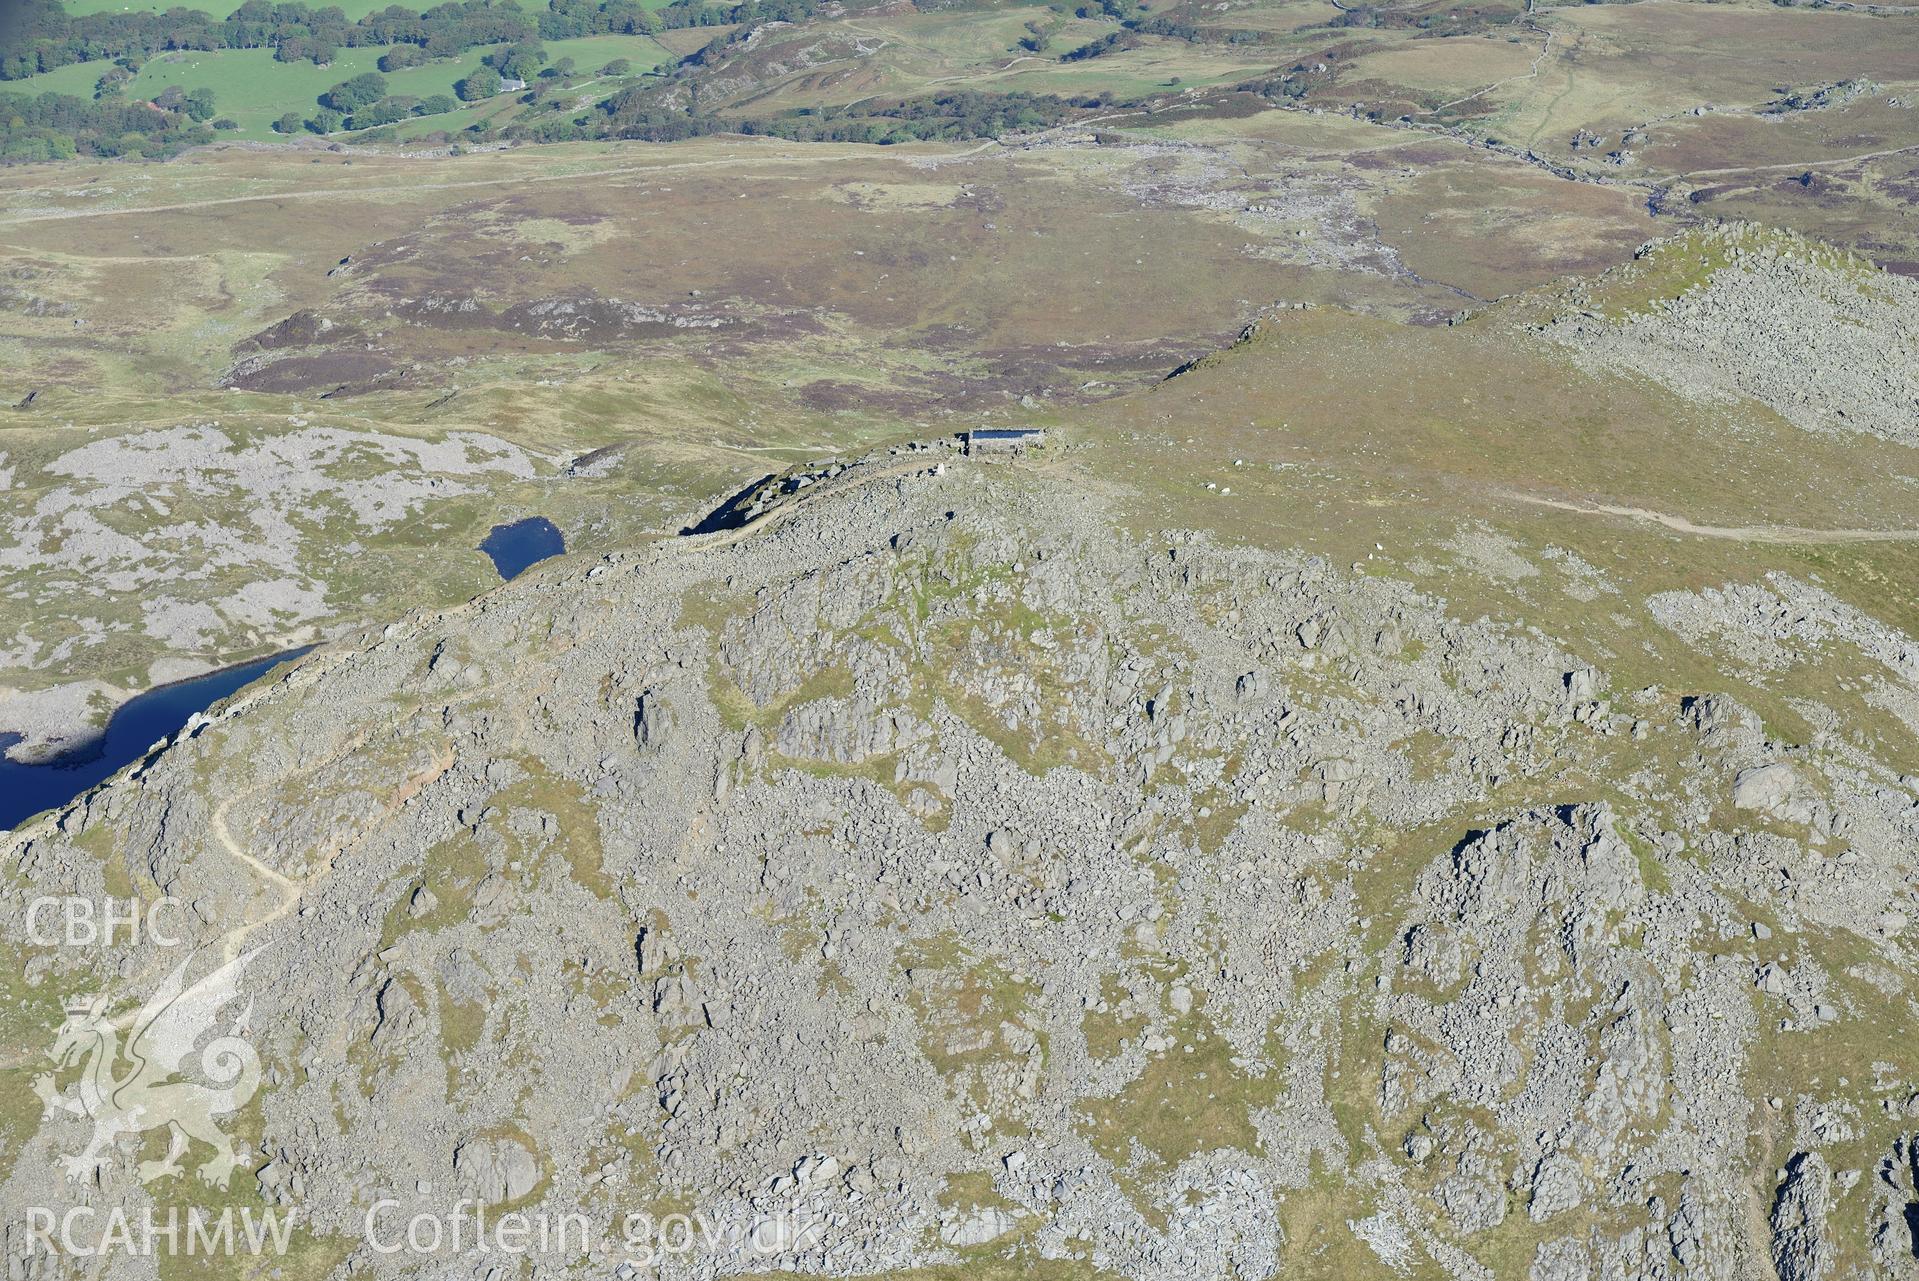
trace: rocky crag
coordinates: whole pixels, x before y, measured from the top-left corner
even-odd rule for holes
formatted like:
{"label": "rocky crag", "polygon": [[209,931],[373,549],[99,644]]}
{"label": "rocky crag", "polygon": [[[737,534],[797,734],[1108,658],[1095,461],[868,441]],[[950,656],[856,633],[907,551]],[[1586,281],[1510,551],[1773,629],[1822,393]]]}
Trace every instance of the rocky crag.
{"label": "rocky crag", "polygon": [[1772,229],[1733,222],[1642,246],[1634,263],[1571,290],[1572,309],[1560,312],[1542,332],[1575,350],[1588,368],[1632,371],[1702,400],[1751,398],[1807,431],[1862,433],[1919,446],[1919,281],[1876,268],[1856,255]]}
{"label": "rocky crag", "polygon": [[[184,905],[190,954],[147,938],[102,949],[45,948],[15,934],[10,1045],[52,1044],[62,999],[104,991],[128,1009],[178,964],[240,959],[260,1093],[224,1123],[236,1143],[226,1201],[297,1210],[301,1275],[574,1276],[893,1273],[955,1262],[1061,1276],[1441,1275],[1464,1278],[1917,1276],[1919,1072],[1910,1047],[1919,783],[1838,739],[1782,745],[1738,702],[1708,687],[1621,689],[1570,640],[1512,622],[1461,619],[1400,583],[1174,530],[1144,542],[1114,537],[1113,513],[1042,471],[959,463],[908,454],[755,530],[554,562],[456,611],[414,616],[329,647],[215,712],[119,779],[7,841],[8,896],[168,896]],[[166,1143],[84,1157],[95,1121],[33,1099],[31,1055],[6,1066],[9,1275],[45,1279],[75,1267],[19,1227],[32,1207],[177,1205],[208,1152],[196,1141],[177,1175],[138,1165]],[[1691,595],[1655,607],[1700,638],[1852,646],[1881,664],[1888,699],[1915,697],[1915,646],[1789,582],[1790,609]],[[605,1225],[589,1245],[526,1256],[384,1250],[368,1226],[472,1203]],[[709,1232],[648,1262],[611,1224],[678,1211]]]}

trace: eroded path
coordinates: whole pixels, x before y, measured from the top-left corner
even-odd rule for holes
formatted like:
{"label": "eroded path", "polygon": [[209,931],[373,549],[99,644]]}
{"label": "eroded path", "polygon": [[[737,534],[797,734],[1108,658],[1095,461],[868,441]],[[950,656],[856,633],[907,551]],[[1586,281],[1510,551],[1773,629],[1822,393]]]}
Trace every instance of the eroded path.
{"label": "eroded path", "polygon": [[1880,530],[1868,529],[1814,529],[1792,526],[1767,525],[1731,527],[1697,524],[1683,517],[1639,507],[1600,503],[1582,503],[1505,490],[1499,496],[1527,504],[1587,515],[1616,517],[1657,524],[1684,534],[1736,541],[1772,544],[1841,544],[1879,542],[1919,541],[1919,529]]}

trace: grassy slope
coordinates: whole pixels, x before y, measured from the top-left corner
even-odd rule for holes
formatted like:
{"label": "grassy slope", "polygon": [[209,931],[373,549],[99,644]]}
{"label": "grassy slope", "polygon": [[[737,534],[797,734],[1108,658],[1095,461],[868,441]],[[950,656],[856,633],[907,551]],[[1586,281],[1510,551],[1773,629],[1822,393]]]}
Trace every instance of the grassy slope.
{"label": "grassy slope", "polygon": [[[1607,670],[1617,693],[1657,684],[1666,697],[1725,691],[1756,710],[1773,740],[1802,745],[1816,740],[1805,699],[1839,713],[1833,734],[1901,770],[1919,767],[1913,733],[1862,695],[1886,670],[1850,644],[1831,643],[1781,673],[1759,673],[1747,654],[1695,648],[1655,621],[1645,601],[1653,593],[1761,583],[1773,572],[1810,582],[1910,635],[1919,623],[1908,585],[1919,578],[1919,549],[1911,543],[1778,545],[1680,534],[1644,523],[1542,509],[1512,498],[1519,494],[1617,501],[1718,522],[1911,529],[1919,520],[1908,480],[1914,451],[1875,440],[1808,435],[1758,408],[1690,405],[1649,384],[1578,375],[1559,354],[1502,331],[1499,314],[1425,334],[1330,311],[1289,315],[1256,338],[1147,393],[1062,418],[1064,448],[1054,466],[1082,483],[1126,493],[1127,522],[1144,538],[1168,528],[1202,527],[1227,540],[1319,551],[1340,567],[1414,581],[1456,617],[1530,621]],[[1872,1061],[1900,1062],[1902,1023],[1857,976],[1869,951],[1841,931],[1806,932],[1794,943],[1817,957],[1868,1014],[1807,1037],[1760,1033],[1748,1090],[1758,1098],[1845,1079]],[[1638,746],[1498,793],[1487,814],[1451,814],[1432,834],[1446,840],[1528,804],[1560,804],[1605,795],[1630,816],[1644,804],[1617,790],[1628,772],[1657,769],[1674,776],[1698,766]],[[1330,1183],[1323,1195],[1287,1198],[1289,1241],[1323,1265],[1342,1247],[1335,1225],[1367,1213],[1350,1184]],[[1760,1109],[1748,1140],[1755,1205],[1766,1206],[1774,1170],[1793,1141],[1782,1119]],[[1495,1276],[1522,1275],[1538,1230],[1515,1216],[1470,1247]],[[1433,852],[1426,833],[1388,839],[1396,861],[1372,860],[1363,895],[1375,913],[1405,893],[1392,868]],[[1351,1022],[1335,1063],[1370,1103],[1380,1029],[1361,1018]],[[1842,1160],[1867,1168],[1889,1140],[1876,1108],[1861,1108],[1869,1120]],[[1834,1216],[1841,1248],[1863,1257],[1861,1197]],[[1474,554],[1473,543],[1503,546],[1511,560]],[[1582,582],[1569,553],[1603,577]]]}
{"label": "grassy slope", "polygon": [[1772,100],[1780,86],[1815,86],[1861,76],[1885,82],[1911,79],[1919,31],[1909,22],[1851,14],[1743,5],[1581,6],[1554,10],[1544,19],[1556,32],[1554,56],[1533,80],[1516,80],[1492,97],[1499,109],[1476,128],[1560,154],[1578,127],[1610,132],[1683,113],[1702,105],[1715,109],[1757,105]]}
{"label": "grassy slope", "polygon": [[[1575,637],[1624,689],[1654,683],[1691,693],[1730,688],[1785,739],[1804,741],[1811,731],[1776,689],[1732,681],[1651,619],[1640,602],[1653,593],[1761,581],[1770,570],[1788,572],[1909,633],[1919,626],[1919,612],[1884,586],[1919,576],[1919,550],[1912,543],[1771,545],[1677,534],[1652,525],[1536,507],[1513,495],[1638,506],[1713,524],[1790,524],[1814,528],[1908,528],[1919,518],[1901,475],[1910,468],[1910,449],[1872,440],[1809,435],[1752,405],[1730,410],[1692,405],[1646,383],[1588,378],[1551,350],[1531,351],[1486,321],[1422,332],[1331,311],[1287,319],[1258,338],[1146,394],[1104,405],[1077,429],[1098,474],[1139,489],[1133,520],[1141,532],[1172,526],[1207,526],[1234,540],[1310,548],[1343,565],[1373,561],[1448,600],[1455,615],[1535,618],[1557,635]],[[1843,711],[1848,735],[1904,769],[1919,767],[1911,735],[1846,685],[1875,668],[1863,659],[1835,654],[1820,672],[1796,671],[1793,689]],[[1543,571],[1535,577],[1505,577],[1445,549],[1474,530],[1487,530]],[[1570,594],[1547,549],[1574,548],[1622,592],[1582,601]]]}
{"label": "grassy slope", "polygon": [[[1069,95],[1107,93],[1130,99],[1163,92],[1176,85],[1190,88],[1239,82],[1291,59],[1287,51],[1267,46],[1229,46],[1146,36],[1137,48],[1073,63],[1060,58],[1082,45],[1121,29],[1111,20],[1079,20],[1034,3],[999,7],[874,16],[863,13],[768,34],[758,56],[743,61],[752,78],[741,95],[723,105],[723,114],[757,116],[797,107],[848,103],[871,97],[908,96],[953,89]],[[821,64],[822,42],[841,48],[861,40],[870,52]],[[1020,47],[1034,26],[1049,34],[1049,43],[1037,54]]]}

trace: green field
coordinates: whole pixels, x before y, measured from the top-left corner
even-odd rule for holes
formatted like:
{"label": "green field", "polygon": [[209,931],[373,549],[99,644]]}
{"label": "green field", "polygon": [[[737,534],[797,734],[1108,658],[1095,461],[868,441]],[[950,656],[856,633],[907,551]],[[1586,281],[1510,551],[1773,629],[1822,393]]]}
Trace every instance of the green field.
{"label": "green field", "polygon": [[[317,97],[334,84],[375,69],[383,47],[341,49],[332,63],[322,68],[307,62],[280,63],[269,49],[174,52],[148,60],[126,91],[129,100],[150,99],[171,85],[188,90],[204,87],[215,92],[217,115],[233,119],[241,128],[222,136],[253,141],[275,140],[272,122],[289,110],[307,118],[318,108]],[[550,62],[571,56],[581,74],[589,76],[616,57],[631,60],[636,74],[655,68],[671,56],[653,38],[643,36],[599,36],[546,43]],[[453,84],[478,67],[492,47],[476,47],[455,58],[393,73],[387,76],[391,93],[421,97],[452,92]],[[31,94],[57,92],[89,98],[108,61],[76,64],[0,86],[0,91]],[[405,126],[410,135],[464,128],[494,105],[482,104],[442,116],[418,119]],[[606,82],[584,92],[610,91],[615,82]]]}
{"label": "green field", "polygon": [[[622,86],[671,60],[672,55],[649,36],[601,36],[546,42],[550,64],[568,56],[574,60],[577,78],[574,87],[564,92],[565,100],[583,105],[608,96]],[[406,142],[437,131],[460,131],[484,119],[493,128],[502,128],[524,112],[519,103],[521,95],[510,93],[445,115],[418,118],[395,125],[397,137]],[[625,58],[634,66],[632,77],[598,80],[597,69],[618,58]]]}
{"label": "green field", "polygon": [[[76,17],[100,13],[161,13],[180,8],[206,13],[222,19],[227,18],[240,7],[241,0],[65,0],[64,7],[68,14]],[[367,15],[388,8],[396,0],[328,0],[326,7],[338,7],[350,21],[357,21]],[[403,7],[418,11],[430,8],[438,0],[400,0]],[[644,0],[642,7],[653,13],[664,7],[671,0]],[[546,8],[542,2],[522,5],[529,14],[536,14]],[[324,7],[315,3],[312,8]]]}
{"label": "green field", "polygon": [[[67,0],[64,6],[69,15],[80,16],[98,13],[161,13],[173,8],[181,8],[208,13],[224,20],[240,7],[240,0]],[[391,0],[329,0],[329,7],[337,7],[344,11],[349,20],[357,20],[366,15],[389,7]],[[411,7],[422,9],[431,6],[423,4]]]}
{"label": "green field", "polygon": [[37,94],[51,92],[90,98],[93,94],[95,85],[102,72],[111,64],[104,60],[69,65],[21,80],[0,81],[0,93]]}
{"label": "green field", "polygon": [[653,69],[667,60],[671,55],[650,36],[606,35],[544,42],[550,63],[564,57],[572,57],[580,73],[592,73],[614,59],[625,58],[631,61],[636,72]]}

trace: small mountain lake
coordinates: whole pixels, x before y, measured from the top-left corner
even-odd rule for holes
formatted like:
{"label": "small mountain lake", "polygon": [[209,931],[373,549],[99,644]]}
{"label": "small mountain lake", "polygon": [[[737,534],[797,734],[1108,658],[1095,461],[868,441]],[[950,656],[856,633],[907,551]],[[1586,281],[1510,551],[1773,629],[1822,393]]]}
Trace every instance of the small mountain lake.
{"label": "small mountain lake", "polygon": [[[178,732],[192,715],[225,698],[277,666],[307,653],[309,646],[155,688],[129,700],[112,714],[103,737],[69,754],[31,765],[0,757],[0,830],[9,830],[29,817],[67,802],[141,756],[154,742]],[[18,735],[0,734],[0,752],[18,739]]]}
{"label": "small mountain lake", "polygon": [[564,536],[558,527],[545,517],[532,517],[509,523],[494,526],[478,547],[491,559],[502,580],[511,580],[540,561],[562,554],[565,550]]}

